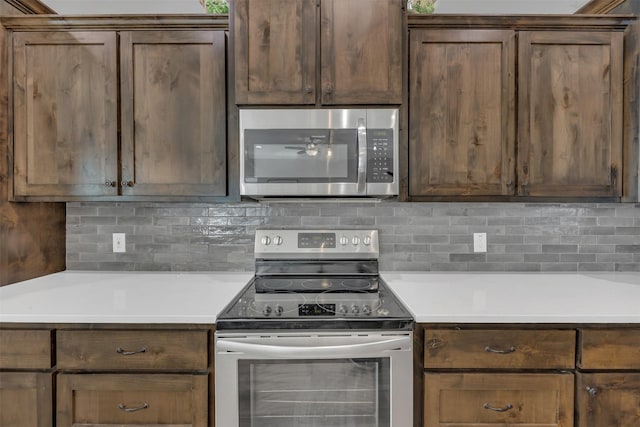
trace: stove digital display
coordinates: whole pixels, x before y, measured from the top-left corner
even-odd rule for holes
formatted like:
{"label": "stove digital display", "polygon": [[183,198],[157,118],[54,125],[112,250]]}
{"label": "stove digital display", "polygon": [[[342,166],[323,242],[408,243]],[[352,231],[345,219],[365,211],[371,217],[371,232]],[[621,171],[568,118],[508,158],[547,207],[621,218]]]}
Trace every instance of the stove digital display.
{"label": "stove digital display", "polygon": [[298,248],[336,248],[336,233],[298,233]]}
{"label": "stove digital display", "polygon": [[335,315],[335,304],[298,304],[298,312],[299,316],[318,316]]}

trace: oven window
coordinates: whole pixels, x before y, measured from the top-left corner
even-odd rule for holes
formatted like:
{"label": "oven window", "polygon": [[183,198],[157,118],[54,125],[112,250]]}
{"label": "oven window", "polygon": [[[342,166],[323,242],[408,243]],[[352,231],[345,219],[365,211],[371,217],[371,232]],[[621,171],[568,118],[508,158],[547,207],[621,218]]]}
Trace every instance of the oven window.
{"label": "oven window", "polygon": [[239,360],[239,391],[240,427],[390,427],[390,372],[389,358],[361,358],[355,359],[318,360]]}
{"label": "oven window", "polygon": [[357,138],[357,129],[273,129],[261,130],[249,129],[244,131],[245,181],[249,183],[289,182],[309,183],[357,182],[358,153]]}

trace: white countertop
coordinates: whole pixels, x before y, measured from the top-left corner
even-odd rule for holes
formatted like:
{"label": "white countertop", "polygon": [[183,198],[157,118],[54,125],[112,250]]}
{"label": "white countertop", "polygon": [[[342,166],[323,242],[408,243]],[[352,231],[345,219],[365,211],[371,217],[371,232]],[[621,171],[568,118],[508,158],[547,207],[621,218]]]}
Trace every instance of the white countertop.
{"label": "white countertop", "polygon": [[381,275],[412,312],[416,321],[423,323],[640,323],[640,273],[553,274],[547,273],[402,273],[388,272]]}
{"label": "white countertop", "polygon": [[[423,273],[383,272],[382,276],[413,314],[417,322],[426,323],[631,323],[640,324],[640,273],[583,274],[501,273]],[[215,324],[216,316],[252,277],[252,273],[92,272],[68,271],[0,287],[0,323],[120,323]]]}
{"label": "white countertop", "polygon": [[196,273],[152,272],[91,272],[69,271],[49,275],[6,286],[0,288],[0,322],[47,323],[120,323],[215,324],[216,316],[252,277],[252,273]]}

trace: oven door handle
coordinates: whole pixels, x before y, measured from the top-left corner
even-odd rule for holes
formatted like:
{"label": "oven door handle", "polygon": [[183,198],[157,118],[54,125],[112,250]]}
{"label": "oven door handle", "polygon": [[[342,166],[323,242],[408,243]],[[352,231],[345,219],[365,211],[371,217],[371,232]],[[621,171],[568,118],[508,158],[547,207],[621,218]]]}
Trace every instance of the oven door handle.
{"label": "oven door handle", "polygon": [[308,358],[309,357],[318,358],[322,357],[339,358],[371,357],[375,353],[388,351],[401,350],[410,348],[411,341],[409,337],[404,337],[358,344],[319,346],[285,346],[267,345],[219,339],[216,344],[216,351],[229,352],[236,352],[263,357],[285,357],[289,358],[302,357]]}

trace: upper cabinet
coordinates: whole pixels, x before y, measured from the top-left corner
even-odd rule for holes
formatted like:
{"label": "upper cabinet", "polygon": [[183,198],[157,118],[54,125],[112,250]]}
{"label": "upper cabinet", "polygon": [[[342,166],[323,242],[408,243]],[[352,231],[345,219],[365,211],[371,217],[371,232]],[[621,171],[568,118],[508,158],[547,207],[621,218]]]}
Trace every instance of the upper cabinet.
{"label": "upper cabinet", "polygon": [[232,4],[232,29],[234,48],[235,100],[238,105],[313,105],[402,104],[402,74],[403,0],[235,0]]}
{"label": "upper cabinet", "polygon": [[520,179],[518,193],[527,196],[554,196],[577,195],[588,197],[615,197],[621,195],[622,189],[621,169],[623,144],[623,32],[586,32],[522,31],[519,35],[519,55],[518,59],[519,77],[519,151],[518,174]]}
{"label": "upper cabinet", "polygon": [[[226,34],[220,29],[207,27],[200,29],[195,21],[189,30],[148,26],[148,30],[129,29],[143,23],[128,20],[121,29],[115,19],[79,24],[77,29],[60,28],[55,18],[37,21],[27,32],[18,27],[12,32],[14,69],[13,82],[13,128],[14,146],[13,197],[17,200],[81,200],[114,198],[191,200],[227,196],[226,93]],[[112,31],[95,31],[106,26]]]}
{"label": "upper cabinet", "polygon": [[[526,198],[557,200],[602,200],[619,201],[624,196],[623,169],[637,164],[637,145],[632,142],[632,135],[625,139],[625,126],[631,129],[637,124],[637,101],[633,95],[638,87],[633,61],[625,63],[624,55],[631,57],[632,48],[625,52],[624,39],[629,17],[544,17],[464,17],[429,16],[409,18],[409,102],[408,106],[409,136],[403,162],[406,166],[401,183],[401,193],[404,200],[432,200],[436,198],[475,200],[520,200]],[[625,102],[624,93],[626,87],[631,95]],[[632,117],[624,124],[623,117]]]}

